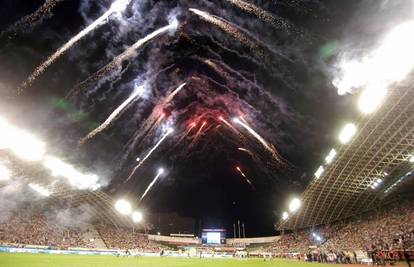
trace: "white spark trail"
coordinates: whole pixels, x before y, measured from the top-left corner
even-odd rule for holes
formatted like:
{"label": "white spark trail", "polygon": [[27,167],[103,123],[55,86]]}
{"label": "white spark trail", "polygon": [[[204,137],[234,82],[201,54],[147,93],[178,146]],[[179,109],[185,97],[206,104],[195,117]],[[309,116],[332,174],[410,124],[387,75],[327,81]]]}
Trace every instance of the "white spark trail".
{"label": "white spark trail", "polygon": [[134,168],[128,177],[124,182],[125,183],[129,181],[135,173],[140,166],[144,163],[146,159],[148,159],[151,155],[161,144],[173,131],[172,129],[168,129],[166,133],[164,135],[156,144],[146,155]]}
{"label": "white spark trail", "polygon": [[288,31],[289,31],[292,26],[292,25],[282,18],[281,17],[277,17],[269,12],[264,10],[257,6],[253,4],[240,0],[225,0],[245,11],[251,14],[255,15],[263,21],[269,23],[273,26],[278,29],[284,29]]}
{"label": "white spark trail", "polygon": [[106,12],[91,24],[84,29],[62,46],[44,62],[34,70],[34,71],[22,85],[20,91],[24,88],[31,85],[36,78],[41,74],[61,56],[81,39],[92,31],[99,26],[103,25],[110,15],[116,12],[122,11],[122,8],[125,8],[129,1],[123,0],[116,0]]}
{"label": "white spark trail", "polygon": [[285,163],[283,158],[279,155],[275,148],[271,145],[262,137],[250,127],[247,123],[243,122],[241,118],[235,118],[234,117],[233,122],[239,124],[244,128],[260,142],[272,155],[274,159],[281,163]]}
{"label": "white spark trail", "polygon": [[139,40],[131,46],[121,54],[114,58],[113,61],[108,64],[93,74],[87,79],[76,86],[68,93],[67,97],[69,97],[77,94],[79,90],[81,90],[89,86],[93,82],[97,81],[102,78],[106,76],[110,71],[116,68],[121,66],[123,62],[133,56],[139,48],[154,38],[170,30],[176,29],[178,23],[172,23],[159,29],[149,34],[143,38]]}
{"label": "white spark trail", "polygon": [[256,132],[249,126],[245,123],[240,120],[239,118],[235,118],[234,121],[234,122],[239,124],[242,126],[251,134],[268,150],[273,153],[273,151],[272,147],[268,144],[266,140],[265,140]]}
{"label": "white spark trail", "polygon": [[149,185],[141,197],[139,201],[143,201],[142,200],[147,194],[151,189],[153,186],[157,181],[160,176],[161,176],[162,172],[158,172],[158,173],[153,180]]}
{"label": "white spark trail", "polygon": [[176,95],[177,95],[186,84],[187,83],[183,83],[177,87],[164,101],[164,103],[169,103],[175,96]]}
{"label": "white spark trail", "polygon": [[134,90],[134,91],[119,107],[115,109],[103,123],[92,131],[85,137],[81,139],[80,144],[81,144],[88,140],[92,138],[97,134],[101,132],[107,128],[112,122],[113,120],[117,118],[124,109],[134,100],[138,99],[138,95],[139,97],[141,95],[143,90],[143,86],[141,86],[137,88],[139,89]]}
{"label": "white spark trail", "polygon": [[226,20],[222,18],[194,8],[190,8],[189,10],[199,16],[206,21],[218,27],[240,41],[241,42],[255,51],[259,49],[259,46],[248,37],[246,33],[242,32],[246,30],[240,30],[237,26]]}
{"label": "white spark trail", "polygon": [[137,49],[152,39],[165,32],[176,28],[177,24],[176,23],[172,23],[157,30],[149,34],[145,37],[139,40],[125,51],[125,52],[115,58],[115,61],[119,64],[133,55]]}
{"label": "white spark trail", "polygon": [[21,18],[11,26],[7,28],[7,29],[0,33],[0,37],[7,35],[8,38],[12,38],[19,30],[24,30],[24,28],[27,28],[41,22],[43,19],[50,15],[51,12],[56,5],[64,1],[62,0],[45,0],[44,4],[41,6],[34,12]]}
{"label": "white spark trail", "polygon": [[240,167],[236,167],[236,169],[242,176],[243,177],[244,177],[247,183],[251,186],[253,186],[253,185],[252,183],[241,169]]}

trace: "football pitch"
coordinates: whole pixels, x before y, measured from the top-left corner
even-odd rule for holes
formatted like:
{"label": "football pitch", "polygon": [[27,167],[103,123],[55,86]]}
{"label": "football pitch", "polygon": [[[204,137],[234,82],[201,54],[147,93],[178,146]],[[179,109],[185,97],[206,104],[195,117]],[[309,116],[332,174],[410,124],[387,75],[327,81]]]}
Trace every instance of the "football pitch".
{"label": "football pitch", "polygon": [[313,263],[307,263],[277,259],[265,262],[261,259],[250,259],[246,260],[232,259],[203,259],[195,258],[191,259],[183,258],[137,257],[132,257],[128,258],[124,257],[104,256],[90,256],[68,255],[29,254],[10,254],[0,253],[0,267],[76,267],[99,267],[103,266],[108,267],[179,267],[183,266],[200,267],[216,267],[220,266],[227,267],[241,267],[245,266],[254,267],[268,266],[289,267],[300,267],[304,266],[317,267],[330,267],[334,266],[338,267],[338,265],[333,265]]}

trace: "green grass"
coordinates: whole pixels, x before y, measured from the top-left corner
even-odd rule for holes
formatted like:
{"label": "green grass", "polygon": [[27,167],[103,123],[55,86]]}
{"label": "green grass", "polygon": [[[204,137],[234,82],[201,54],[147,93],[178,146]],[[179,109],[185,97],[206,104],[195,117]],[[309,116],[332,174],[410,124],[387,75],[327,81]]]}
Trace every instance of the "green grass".
{"label": "green grass", "polygon": [[112,256],[90,256],[68,255],[27,254],[10,254],[0,253],[0,267],[164,267],[182,267],[186,266],[190,267],[216,267],[220,266],[229,267],[260,267],[264,266],[287,267],[301,267],[305,266],[312,267],[330,267],[334,266],[338,267],[338,265],[332,265],[313,263],[306,263],[276,259],[264,262],[263,260],[259,259],[240,260],[234,259],[200,259],[196,258],[192,259],[180,258],[162,258],[156,257],[120,258]]}

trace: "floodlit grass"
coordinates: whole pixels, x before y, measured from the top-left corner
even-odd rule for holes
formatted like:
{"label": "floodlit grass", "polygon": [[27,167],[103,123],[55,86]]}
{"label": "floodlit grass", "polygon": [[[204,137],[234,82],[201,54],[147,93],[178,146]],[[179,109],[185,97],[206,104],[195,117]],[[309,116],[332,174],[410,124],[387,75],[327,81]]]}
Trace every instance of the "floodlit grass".
{"label": "floodlit grass", "polygon": [[180,258],[139,257],[135,258],[129,258],[109,256],[90,256],[68,255],[27,254],[10,254],[0,253],[0,266],[3,267],[86,267],[172,267],[180,267],[184,266],[193,267],[248,267],[276,266],[279,267],[300,267],[304,266],[313,267],[330,267],[334,266],[338,267],[338,265],[332,265],[313,263],[307,263],[277,259],[265,262],[260,259],[239,260],[237,259],[200,259],[196,258],[192,259]]}

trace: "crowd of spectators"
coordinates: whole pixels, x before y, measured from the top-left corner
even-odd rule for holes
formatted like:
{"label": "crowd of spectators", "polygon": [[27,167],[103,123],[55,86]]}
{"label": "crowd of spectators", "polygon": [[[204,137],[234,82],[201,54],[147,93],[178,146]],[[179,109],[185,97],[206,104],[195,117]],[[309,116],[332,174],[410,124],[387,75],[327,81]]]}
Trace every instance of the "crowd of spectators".
{"label": "crowd of spectators", "polygon": [[[277,241],[266,247],[265,251],[276,255],[293,257],[308,261],[347,263],[353,263],[357,261],[357,254],[364,252],[373,262],[382,263],[386,261],[394,261],[403,258],[406,251],[414,251],[414,201],[396,205],[396,206],[365,214],[360,216],[317,228],[303,230],[291,233],[286,233]],[[64,248],[75,247],[90,248],[94,245],[84,238],[85,230],[74,227],[63,227],[53,220],[49,220],[43,215],[39,214],[31,216],[13,216],[6,221],[0,224],[0,244],[13,244],[47,246],[57,248]],[[139,252],[149,252],[158,253],[168,248],[154,241],[149,240],[147,235],[137,232],[129,228],[119,228],[112,225],[101,224],[95,227],[100,237],[108,249],[135,250]]]}
{"label": "crowd of spectators", "polygon": [[404,257],[404,253],[414,250],[414,202],[408,202],[403,204],[399,204],[393,207],[361,215],[357,218],[353,218],[317,228],[313,229],[308,229],[282,235],[281,239],[267,247],[267,251],[280,255],[290,255],[308,261],[346,263],[353,263],[357,261],[357,252],[363,252],[375,263],[385,263],[385,261],[395,261]]}
{"label": "crowd of spectators", "polygon": [[147,235],[133,231],[133,229],[125,228],[117,228],[111,225],[99,225],[97,229],[101,237],[109,249],[132,249],[140,251],[138,252],[154,253],[158,253],[166,248],[160,244],[150,240],[147,237]]}
{"label": "crowd of spectators", "polygon": [[[57,248],[61,249],[74,248],[94,248],[94,243],[87,239],[84,234],[89,230],[76,227],[69,227],[60,225],[54,220],[48,220],[46,216],[42,215],[20,216],[16,214],[7,220],[6,222],[0,223],[0,244],[16,246],[42,246],[50,248]],[[112,225],[100,225],[95,227],[99,234],[99,236],[104,242],[108,249],[134,249],[140,252],[151,252],[158,253],[164,249],[165,247],[153,241],[148,240],[147,235],[135,232],[131,229],[122,228],[118,228]]]}
{"label": "crowd of spectators", "polygon": [[36,215],[28,217],[15,215],[5,222],[0,224],[0,243],[7,244],[13,244],[34,245],[60,248],[77,247],[86,247],[90,246],[88,243],[83,241],[80,229],[74,228],[62,227],[52,221],[48,221],[44,215]]}

